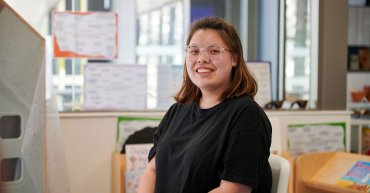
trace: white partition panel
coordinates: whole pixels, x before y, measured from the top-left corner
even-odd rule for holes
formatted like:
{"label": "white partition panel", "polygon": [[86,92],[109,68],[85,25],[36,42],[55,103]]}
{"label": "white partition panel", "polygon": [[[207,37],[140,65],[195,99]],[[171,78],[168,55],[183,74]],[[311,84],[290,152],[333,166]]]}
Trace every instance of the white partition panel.
{"label": "white partition panel", "polygon": [[44,39],[34,30],[13,10],[4,2],[0,0],[0,145],[1,149],[0,154],[1,173],[0,178],[1,187],[5,193],[40,193],[45,192],[45,148],[44,144],[45,126],[45,96],[44,92],[45,88],[44,69]]}

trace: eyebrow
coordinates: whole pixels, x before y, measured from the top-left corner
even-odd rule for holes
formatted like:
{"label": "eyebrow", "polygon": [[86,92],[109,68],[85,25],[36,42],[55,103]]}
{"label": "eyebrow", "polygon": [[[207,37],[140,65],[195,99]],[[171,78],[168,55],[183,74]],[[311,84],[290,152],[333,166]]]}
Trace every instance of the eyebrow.
{"label": "eyebrow", "polygon": [[[216,44],[213,44],[209,45],[205,46],[205,47],[216,46],[224,47],[224,46]],[[190,44],[187,46],[194,46],[199,47],[199,45],[195,44]]]}

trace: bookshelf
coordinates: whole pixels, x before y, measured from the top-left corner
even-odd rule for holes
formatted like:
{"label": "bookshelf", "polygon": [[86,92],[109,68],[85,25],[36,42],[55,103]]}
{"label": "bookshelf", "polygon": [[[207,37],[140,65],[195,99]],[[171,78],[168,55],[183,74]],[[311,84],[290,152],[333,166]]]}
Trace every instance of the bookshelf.
{"label": "bookshelf", "polygon": [[352,119],[351,122],[351,152],[362,153],[364,144],[363,143],[363,129],[365,128],[369,128],[370,126],[370,120],[368,119]]}

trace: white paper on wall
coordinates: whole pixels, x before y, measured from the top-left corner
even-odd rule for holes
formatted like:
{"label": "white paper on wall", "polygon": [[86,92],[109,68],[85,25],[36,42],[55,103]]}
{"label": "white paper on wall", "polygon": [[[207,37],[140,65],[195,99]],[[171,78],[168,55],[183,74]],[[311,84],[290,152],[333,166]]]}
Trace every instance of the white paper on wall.
{"label": "white paper on wall", "polygon": [[258,91],[255,97],[255,101],[262,107],[264,107],[267,103],[271,102],[272,95],[271,86],[270,64],[269,62],[268,62],[246,62],[247,66],[250,71],[254,76],[257,82],[258,86]]}
{"label": "white paper on wall", "polygon": [[147,127],[157,127],[159,124],[161,119],[159,118],[154,118],[134,117],[130,117],[120,116],[119,118],[118,116],[118,121],[117,126],[118,124],[117,133],[117,139],[116,150],[117,152],[121,152],[123,145],[129,137],[131,135],[138,131],[139,131]]}
{"label": "white paper on wall", "polygon": [[292,153],[292,155],[296,156],[300,155],[304,153],[309,153],[331,151],[345,151],[345,146],[344,142],[345,134],[343,126],[339,123],[340,124],[327,124],[318,124],[296,125],[288,125],[288,151]]}
{"label": "white paper on wall", "polygon": [[142,110],[146,109],[147,81],[147,69],[146,65],[126,65],[112,64],[90,63],[85,66],[84,83],[84,98],[85,96],[84,105],[84,110]]}
{"label": "white paper on wall", "polygon": [[118,28],[117,14],[109,12],[54,12],[53,17],[54,52],[55,57],[80,57],[96,59],[113,59],[117,57],[118,37],[117,38]]}

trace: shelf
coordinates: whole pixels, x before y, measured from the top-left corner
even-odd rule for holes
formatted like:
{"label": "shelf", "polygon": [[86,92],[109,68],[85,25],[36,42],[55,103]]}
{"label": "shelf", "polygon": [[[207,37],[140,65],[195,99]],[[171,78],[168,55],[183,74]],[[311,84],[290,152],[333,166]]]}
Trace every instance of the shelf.
{"label": "shelf", "polygon": [[347,106],[348,109],[363,108],[370,109],[370,103],[348,103]]}
{"label": "shelf", "polygon": [[351,125],[368,125],[366,124],[370,125],[370,119],[351,119]]}
{"label": "shelf", "polygon": [[370,70],[365,70],[367,71],[363,70],[348,70],[347,74],[348,73],[352,73],[355,74],[358,73],[356,74],[362,73],[366,73],[364,74],[369,73],[370,73]]}

